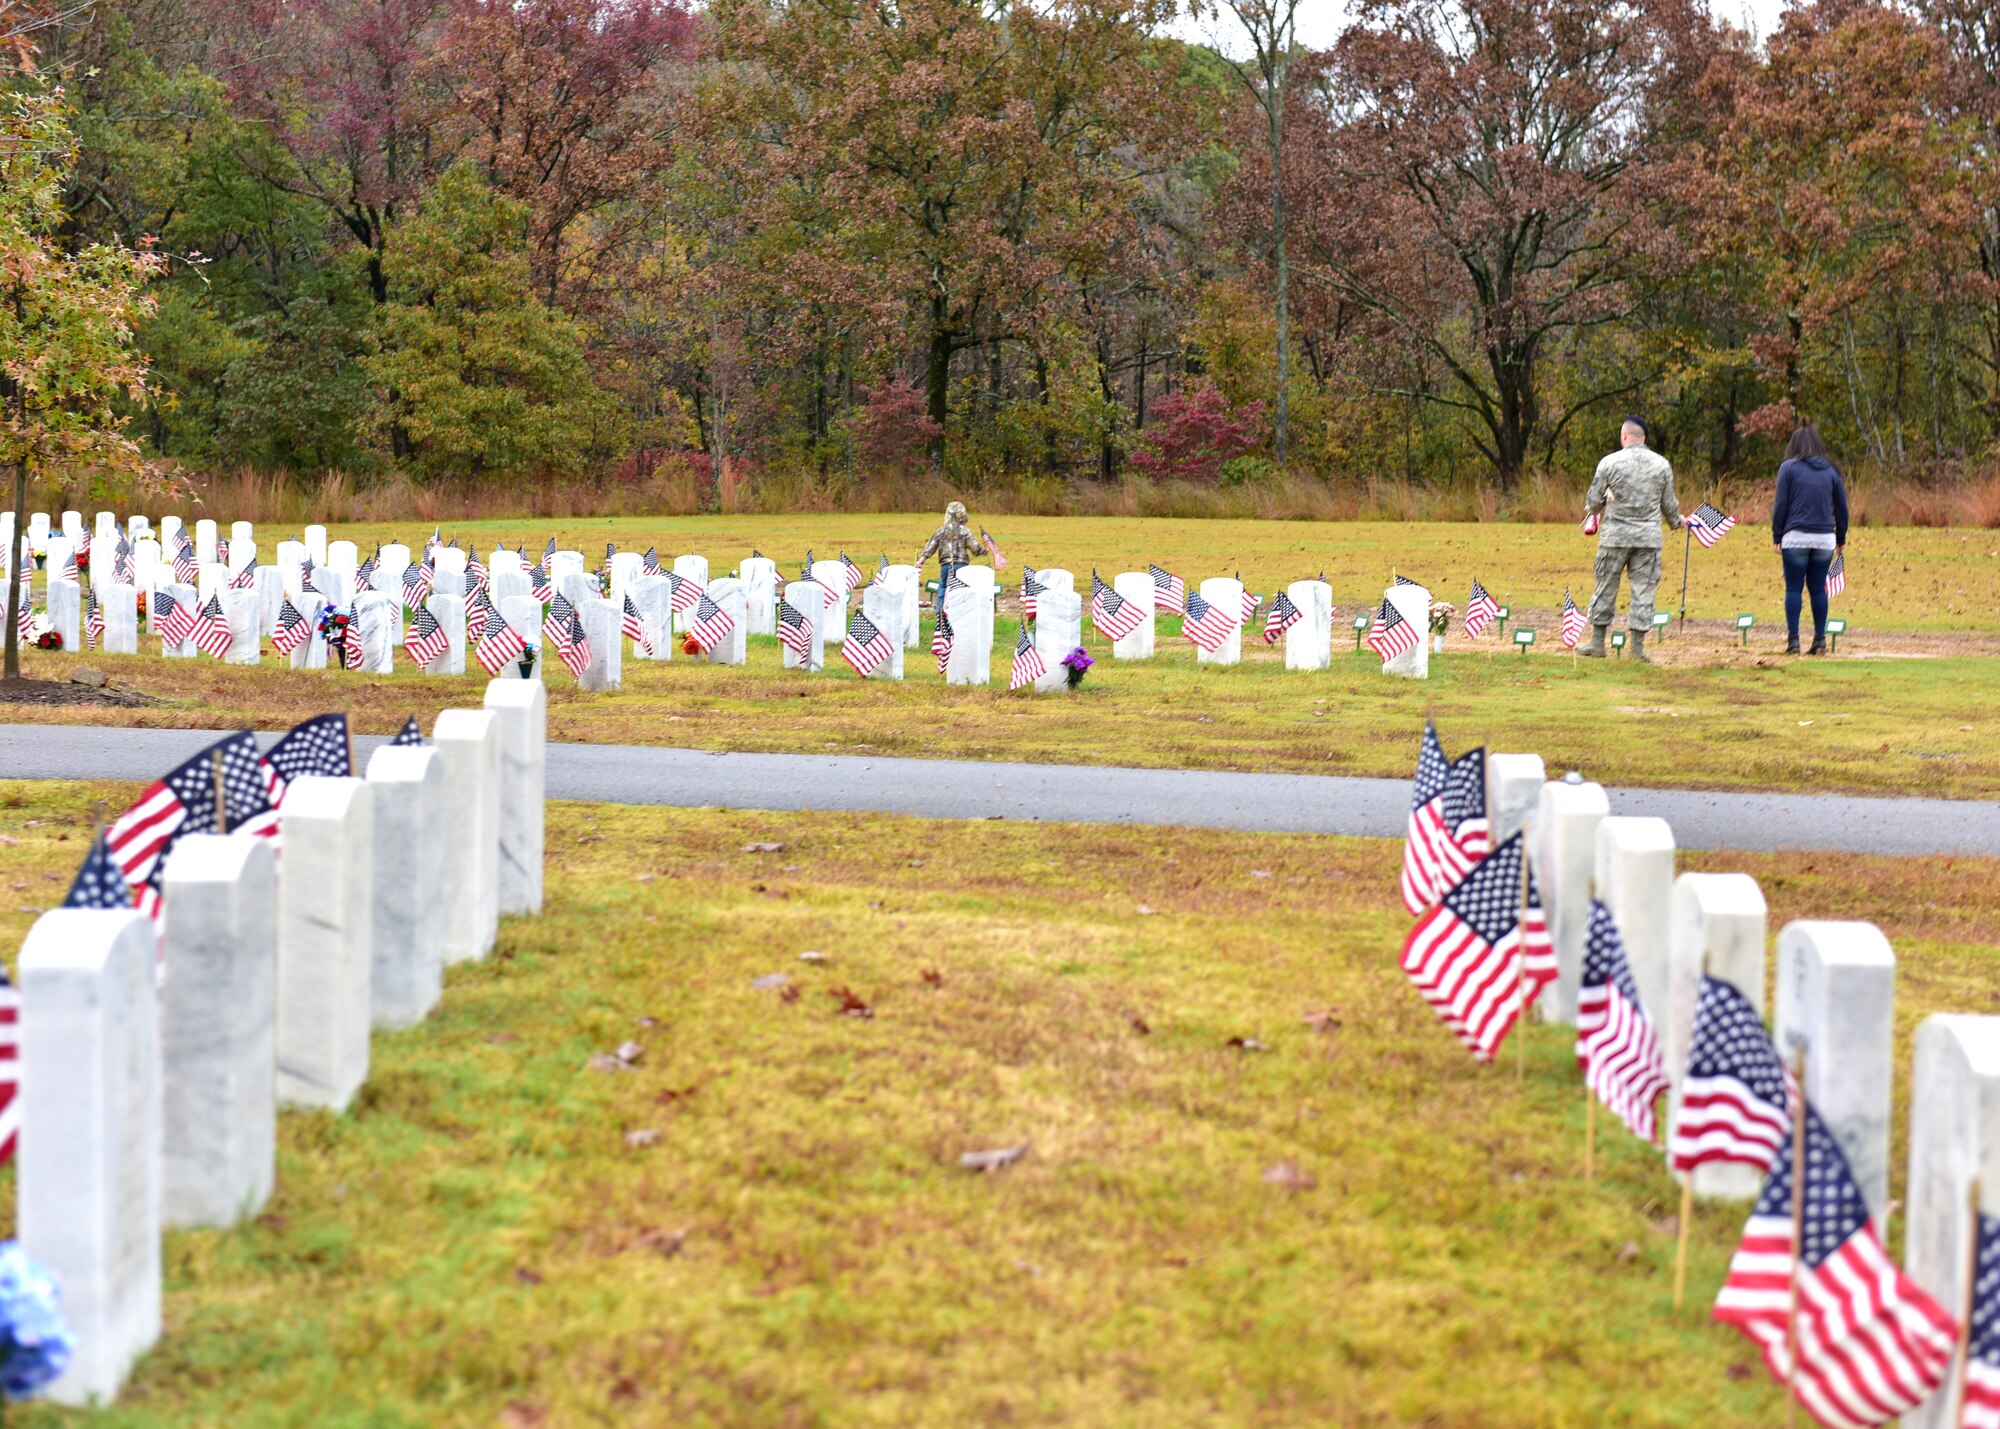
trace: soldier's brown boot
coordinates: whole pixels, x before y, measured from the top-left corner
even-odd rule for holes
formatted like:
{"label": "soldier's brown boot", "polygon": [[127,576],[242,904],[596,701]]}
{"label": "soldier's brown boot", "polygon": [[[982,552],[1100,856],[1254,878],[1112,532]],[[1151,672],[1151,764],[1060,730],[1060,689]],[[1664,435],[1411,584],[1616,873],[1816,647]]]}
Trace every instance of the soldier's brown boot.
{"label": "soldier's brown boot", "polygon": [[1606,657],[1605,643],[1608,630],[1608,625],[1594,625],[1592,639],[1577,652],[1581,657],[1601,659]]}
{"label": "soldier's brown boot", "polygon": [[1654,663],[1645,650],[1645,642],[1648,631],[1635,629],[1629,632],[1629,645],[1631,657],[1638,662],[1650,664]]}

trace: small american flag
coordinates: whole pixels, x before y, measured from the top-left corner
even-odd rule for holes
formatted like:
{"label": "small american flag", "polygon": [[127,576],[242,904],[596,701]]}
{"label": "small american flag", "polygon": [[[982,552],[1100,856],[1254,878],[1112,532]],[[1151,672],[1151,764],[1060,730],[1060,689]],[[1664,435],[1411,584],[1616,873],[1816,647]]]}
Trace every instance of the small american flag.
{"label": "small american flag", "polygon": [[1573,649],[1578,645],[1587,624],[1584,614],[1575,604],[1568,588],[1566,587],[1561,618],[1561,637],[1563,645]]}
{"label": "small american flag", "polygon": [[143,790],[138,800],[107,830],[106,848],[133,889],[135,907],[157,921],[161,911],[160,880],[168,852],[182,834],[217,832],[216,755],[221,754],[222,798],[228,830],[275,836],[277,827],[270,768],[259,755],[253,736],[243,730],[203,750]]}
{"label": "small american flag", "polygon": [[81,580],[78,552],[73,547],[66,554],[58,575],[59,579],[76,582]]}
{"label": "small american flag", "polygon": [[414,610],[421,606],[434,587],[435,571],[428,557],[422,564],[407,566],[402,575],[402,597],[404,605]]}
{"label": "small american flag", "polygon": [[1449,882],[1438,852],[1450,839],[1444,816],[1444,798],[1450,767],[1434,725],[1427,722],[1422,739],[1412,794],[1411,810],[1406,823],[1406,846],[1400,885],[1405,906],[1412,915],[1421,914]]}
{"label": "small american flag", "polygon": [[16,1149],[22,1112],[18,1100],[20,1068],[19,1035],[20,1001],[18,992],[0,967],[0,1164],[12,1159]]}
{"label": "small american flag", "polygon": [[1120,595],[1093,570],[1092,575],[1093,594],[1092,607],[1092,619],[1097,631],[1115,641],[1124,639],[1133,633],[1150,614]]}
{"label": "small american flag", "polygon": [[281,602],[272,639],[273,648],[281,655],[289,656],[312,637],[313,631],[303,614],[293,605],[288,597]]}
{"label": "small american flag", "polygon": [[177,546],[172,558],[173,571],[177,582],[185,584],[194,584],[199,574],[199,567],[192,544],[183,533],[179,538]]}
{"label": "small american flag", "polygon": [[1805,1132],[1802,1245],[1793,1242],[1794,1126],[1772,1161],[1766,1186],[1747,1222],[1714,1307],[1713,1319],[1734,1326],[1760,1347],[1767,1368],[1822,1425],[1877,1426],[1914,1407],[1946,1380],[1960,1329],[1951,1316],[1892,1262],[1840,1144],[1810,1105],[1803,1105]]}
{"label": "small american flag", "polygon": [[130,888],[123,873],[108,852],[104,836],[100,833],[94,840],[61,907],[107,910],[130,909],[134,907]]}
{"label": "small american flag", "polygon": [[670,585],[670,608],[675,614],[683,613],[696,607],[704,593],[703,587],[692,578],[678,573],[668,572],[665,577]]}
{"label": "small american flag", "polygon": [[801,570],[801,579],[811,579],[811,570],[816,563],[813,550],[808,547]]}
{"label": "small american flag", "polygon": [[860,568],[845,552],[841,550],[839,557],[849,593],[864,583],[864,575]]}
{"label": "small american flag", "polygon": [[892,641],[861,612],[856,612],[850,621],[842,648],[842,656],[858,674],[865,678],[890,658],[894,654]]}
{"label": "small american flag", "polygon": [[484,587],[473,593],[467,604],[467,639],[475,643],[484,636],[490,623],[500,618],[488,592]]}
{"label": "small american flag", "polygon": [[1844,552],[1837,551],[1828,569],[1825,581],[1825,593],[1829,599],[1843,593],[1846,587],[1846,580],[1844,562]]}
{"label": "small american flag", "polygon": [[1709,503],[1703,502],[1686,517],[1686,522],[1696,540],[1706,548],[1712,547],[1736,524],[1734,518],[1725,514]]}
{"label": "small american flag", "polygon": [[1392,578],[1392,585],[1396,587],[1410,587],[1421,588],[1420,583],[1397,574]]}
{"label": "small american flag", "polygon": [[1485,748],[1477,747],[1452,762],[1446,776],[1443,813],[1444,840],[1439,845],[1440,864],[1450,871],[1447,881],[1461,876],[1490,852],[1491,845],[1486,803]]}
{"label": "small american flag", "polygon": [[1385,597],[1364,643],[1377,654],[1385,666],[1391,660],[1416,648],[1421,638],[1413,624],[1405,620],[1400,611]]}
{"label": "small american flag", "polygon": [[464,574],[468,594],[477,595],[485,592],[490,584],[490,574],[486,565],[478,559],[476,552],[469,552]]}
{"label": "small american flag", "polygon": [[1273,602],[1265,623],[1263,637],[1266,644],[1275,644],[1280,637],[1302,618],[1302,612],[1289,597],[1288,592],[1279,592]]}
{"label": "small american flag", "polygon": [[1966,1329],[1966,1359],[1961,1429],[2000,1429],[2000,1221],[1981,1212],[1973,1232],[1978,1236],[1975,1262],[1972,1268],[1973,1294],[1970,1325]]}
{"label": "small american flag", "polygon": [[16,622],[18,635],[23,640],[33,639],[33,616],[31,608],[28,588],[24,582],[20,593]]}
{"label": "small american flag", "polygon": [[729,636],[734,629],[734,621],[727,611],[703,592],[699,598],[692,623],[688,627],[687,635],[706,655]]}
{"label": "small american flag", "polygon": [[360,671],[365,662],[365,654],[358,624],[354,620],[350,609],[348,622],[337,645],[329,644],[329,649],[338,648],[343,668]]}
{"label": "small american flag", "polygon": [[980,536],[982,542],[992,555],[996,569],[1004,569],[1008,563],[1006,558],[995,541],[982,526]]}
{"label": "small american flag", "polygon": [[104,615],[94,586],[87,599],[83,628],[87,642],[94,648],[104,637],[106,626]]}
{"label": "small american flag", "polygon": [[355,590],[360,591],[372,588],[372,580],[378,566],[379,549],[365,559],[355,573]]}
{"label": "small american flag", "polygon": [[215,563],[227,566],[229,561],[230,541],[226,538],[218,538],[215,544],[215,554],[214,559]]}
{"label": "small american flag", "polygon": [[1710,1162],[1767,1168],[1789,1132],[1791,1099],[1797,1091],[1752,1003],[1733,984],[1704,975],[1692,1027],[1688,1069],[1683,1082],[1669,1146],[1669,1168],[1680,1174]]}
{"label": "small american flag", "polygon": [[573,613],[573,608],[567,598],[559,594],[554,597],[544,618],[543,627],[544,644],[556,651],[566,664],[568,659],[565,649],[569,639],[568,634]]}
{"label": "small american flag", "polygon": [[406,718],[405,724],[390,742],[392,747],[423,747],[425,743],[420,727],[414,716]]}
{"label": "small american flag", "polygon": [[931,647],[941,675],[945,673],[955,640],[955,636],[949,616],[940,608],[936,620]]}
{"label": "small american flag", "polygon": [[870,584],[878,586],[885,584],[889,565],[886,553],[881,553],[877,569]]}
{"label": "small american flag", "polygon": [[1155,585],[1155,610],[1179,614],[1184,612],[1186,595],[1184,583],[1181,578],[1170,573],[1156,564],[1149,564],[1149,573]]}
{"label": "small american flag", "polygon": [[777,635],[781,643],[800,661],[809,661],[812,629],[807,617],[790,603],[788,588],[786,597],[780,599],[778,606]]}
{"label": "small american flag", "polygon": [[1525,850],[1520,832],[1500,844],[1421,917],[1406,939],[1400,965],[1426,1000],[1479,1061],[1490,1061],[1516,1020],[1557,973],[1555,954],[1532,875],[1523,880]]}
{"label": "small american flag", "polygon": [[1031,620],[1037,617],[1039,596],[1047,589],[1040,581],[1034,568],[1024,568],[1020,598],[1021,609],[1025,618]]}
{"label": "small american flag", "polygon": [[539,603],[549,603],[554,595],[552,581],[545,566],[538,563],[529,570],[532,597]]}
{"label": "small american flag", "polygon": [[1474,577],[1464,619],[1464,630],[1468,638],[1476,637],[1499,616],[1499,605],[1478,580]]}
{"label": "small american flag", "polygon": [[541,562],[544,569],[552,568],[553,559],[557,552],[557,542],[555,537],[551,536],[547,541]]}
{"label": "small american flag", "polygon": [[559,657],[572,674],[580,680],[592,662],[593,652],[588,637],[581,624],[580,617],[572,610],[569,616],[565,638],[558,648]]}
{"label": "small american flag", "polygon": [[228,588],[241,590],[255,589],[258,564],[254,557],[228,581]]}
{"label": "small american flag", "polygon": [[125,536],[121,534],[114,549],[112,580],[117,583],[132,583],[135,577],[135,560],[132,546]]}
{"label": "small american flag", "polygon": [[312,717],[295,726],[276,742],[265,757],[271,803],[280,806],[291,782],[305,776],[354,777],[350,756],[349,727],[345,713],[335,712]]}
{"label": "small american flag", "polygon": [[219,596],[211,595],[210,600],[201,610],[196,622],[193,638],[197,648],[217,658],[226,655],[234,641],[234,635],[220,605]]}
{"label": "small american flag", "polygon": [[642,573],[656,576],[661,573],[661,566],[655,547],[649,546],[642,559]]}
{"label": "small american flag", "polygon": [[1205,652],[1212,654],[1224,644],[1238,623],[1224,607],[1209,602],[1198,594],[1187,597],[1183,634]]}
{"label": "small american flag", "polygon": [[1578,1000],[1576,1053],[1588,1089],[1635,1134],[1650,1144],[1657,1138],[1655,1102],[1669,1086],[1653,1022],[1641,1003],[1624,946],[1609,908],[1593,899]]}
{"label": "small american flag", "polygon": [[633,641],[637,647],[648,655],[652,654],[652,646],[647,638],[642,618],[629,594],[624,596],[621,620],[621,628],[623,635]]}
{"label": "small american flag", "polygon": [[416,617],[405,637],[404,646],[409,657],[420,670],[425,669],[444,655],[449,647],[449,636],[427,606],[416,609]]}
{"label": "small american flag", "polygon": [[484,632],[477,641],[474,652],[476,661],[489,676],[494,676],[509,665],[520,659],[527,649],[526,642],[508,622],[496,616],[488,621]]}
{"label": "small american flag", "polygon": [[88,564],[93,542],[92,533],[86,529],[81,532],[73,547],[72,554],[73,561],[78,564]]}
{"label": "small american flag", "polygon": [[1046,673],[1045,662],[1024,624],[1019,633],[1013,657],[1009,686],[1010,692],[1032,683]]}
{"label": "small american flag", "polygon": [[1246,589],[1242,590],[1241,618],[1240,623],[1247,627],[1254,621],[1255,612],[1262,601],[1262,596],[1251,592]]}

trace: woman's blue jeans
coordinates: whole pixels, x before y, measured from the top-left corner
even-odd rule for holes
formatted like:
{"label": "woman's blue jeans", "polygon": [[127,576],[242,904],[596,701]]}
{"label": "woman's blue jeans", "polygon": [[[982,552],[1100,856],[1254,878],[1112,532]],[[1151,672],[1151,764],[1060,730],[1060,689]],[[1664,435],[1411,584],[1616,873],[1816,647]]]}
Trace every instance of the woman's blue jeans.
{"label": "woman's blue jeans", "polygon": [[1789,548],[1781,551],[1786,591],[1784,604],[1789,638],[1794,643],[1799,640],[1802,594],[1809,594],[1814,622],[1814,641],[1824,638],[1828,609],[1826,578],[1835,552],[1823,549]]}

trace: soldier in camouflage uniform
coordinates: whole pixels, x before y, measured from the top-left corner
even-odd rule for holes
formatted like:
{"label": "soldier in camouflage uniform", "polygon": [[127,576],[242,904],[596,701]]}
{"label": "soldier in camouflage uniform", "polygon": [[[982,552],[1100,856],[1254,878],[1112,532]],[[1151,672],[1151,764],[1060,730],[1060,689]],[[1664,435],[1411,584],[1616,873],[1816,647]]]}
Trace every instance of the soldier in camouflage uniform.
{"label": "soldier in camouflage uniform", "polygon": [[920,572],[926,561],[935,553],[940,562],[940,578],[936,609],[943,610],[944,597],[957,570],[972,561],[982,546],[969,527],[967,510],[961,503],[953,500],[945,510],[945,523],[936,530],[925,544],[914,562]]}
{"label": "soldier in camouflage uniform", "polygon": [[1682,526],[1670,463],[1647,447],[1647,430],[1640,418],[1628,417],[1621,426],[1621,449],[1600,461],[1586,499],[1586,513],[1601,517],[1595,567],[1595,589],[1589,612],[1593,638],[1578,652],[1585,657],[1604,658],[1607,632],[1614,618],[1620,574],[1628,573],[1631,590],[1629,618],[1631,652],[1636,660],[1651,664],[1644,647],[1653,624],[1656,592],[1661,573],[1663,539],[1659,522],[1663,519],[1671,530]]}

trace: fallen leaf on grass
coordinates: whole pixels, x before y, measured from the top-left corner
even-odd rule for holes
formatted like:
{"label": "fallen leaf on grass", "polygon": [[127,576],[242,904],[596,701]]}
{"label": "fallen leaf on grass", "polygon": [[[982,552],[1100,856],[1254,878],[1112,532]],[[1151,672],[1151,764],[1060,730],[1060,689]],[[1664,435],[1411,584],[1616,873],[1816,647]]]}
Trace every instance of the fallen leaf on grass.
{"label": "fallen leaf on grass", "polygon": [[0,846],[11,847],[19,847],[20,841],[0,834]]}
{"label": "fallen leaf on grass", "polygon": [[1141,1016],[1134,1014],[1128,1018],[1130,1027],[1138,1034],[1142,1036],[1150,1035],[1151,1029],[1147,1021]]}
{"label": "fallen leaf on grass", "polygon": [[742,853],[768,853],[781,851],[785,846],[782,842],[753,842],[743,846]]}
{"label": "fallen leaf on grass", "polygon": [[634,881],[638,883],[646,884],[656,880],[657,875],[650,873],[635,876]]}
{"label": "fallen leaf on grass", "polygon": [[530,1402],[516,1399],[509,1401],[501,1413],[499,1422],[503,1429],[535,1429],[546,1422],[547,1410]]}
{"label": "fallen leaf on grass", "polygon": [[1740,1363],[1732,1363],[1724,1369],[1725,1378],[1733,1382],[1743,1382],[1755,1378],[1755,1371],[1748,1365]]}
{"label": "fallen leaf on grass", "polygon": [[779,973],[770,973],[755,978],[751,985],[753,989],[766,990],[781,988],[789,984],[791,980],[789,974]]}
{"label": "fallen leaf on grass", "polygon": [[613,1074],[627,1069],[616,1057],[600,1052],[593,1052],[588,1056],[587,1069],[604,1074]]}
{"label": "fallen leaf on grass", "polygon": [[579,844],[587,844],[603,841],[604,836],[593,834],[580,836],[575,840]]}
{"label": "fallen leaf on grass", "polygon": [[1264,1170],[1262,1177],[1263,1182],[1293,1191],[1313,1189],[1317,1186],[1317,1178],[1311,1173],[1303,1169],[1292,1158],[1285,1158]]}
{"label": "fallen leaf on grass", "polygon": [[1150,916],[1154,914],[1155,910],[1148,905],[1144,904],[1139,904],[1135,910],[1136,914],[1142,916]]}
{"label": "fallen leaf on grass", "polygon": [[644,1047],[635,1041],[628,1040],[620,1045],[616,1050],[615,1055],[619,1061],[629,1067],[640,1061],[644,1054]]}
{"label": "fallen leaf on grass", "polygon": [[1271,870],[1257,869],[1251,870],[1251,876],[1256,879],[1268,879],[1273,876]]}
{"label": "fallen leaf on grass", "polygon": [[672,1105],[693,1096],[698,1089],[698,1084],[692,1084],[682,1089],[667,1088],[661,1091],[655,1098],[656,1103],[663,1105]]}
{"label": "fallen leaf on grass", "polygon": [[874,1009],[846,985],[829,990],[829,995],[840,1004],[840,1011],[844,1015],[865,1019],[873,1019]]}
{"label": "fallen leaf on grass", "polygon": [[1032,1143],[1025,1141],[1012,1146],[964,1153],[960,1158],[962,1167],[987,1173],[992,1173],[1018,1162],[1030,1149]]}
{"label": "fallen leaf on grass", "polygon": [[651,1229],[643,1233],[632,1242],[628,1249],[637,1250],[654,1250],[664,1258],[672,1258],[681,1252],[690,1233],[689,1228],[683,1227],[676,1230]]}
{"label": "fallen leaf on grass", "polygon": [[628,1131],[624,1136],[624,1142],[628,1147],[637,1149],[650,1147],[658,1143],[661,1133],[656,1129],[644,1128]]}
{"label": "fallen leaf on grass", "polygon": [[643,1015],[635,1019],[635,1025],[642,1028],[650,1028],[658,1025],[658,1020],[650,1015]]}
{"label": "fallen leaf on grass", "polygon": [[1225,1044],[1228,1047],[1247,1052],[1261,1052],[1270,1050],[1268,1045],[1253,1037],[1238,1036],[1230,1038]]}
{"label": "fallen leaf on grass", "polygon": [[515,1279],[522,1284],[530,1286],[537,1286],[543,1283],[543,1278],[539,1273],[528,1267],[517,1267],[514,1272]]}
{"label": "fallen leaf on grass", "polygon": [[800,995],[800,989],[794,985],[787,985],[779,991],[780,1000],[788,1004],[798,1002]]}
{"label": "fallen leaf on grass", "polygon": [[609,1398],[614,1402],[624,1402],[637,1399],[640,1394],[640,1388],[637,1381],[628,1376],[615,1381],[609,1392]]}
{"label": "fallen leaf on grass", "polygon": [[1636,1259],[1640,1252],[1640,1248],[1636,1242],[1627,1241],[1619,1248],[1615,1258],[1618,1262],[1623,1263]]}
{"label": "fallen leaf on grass", "polygon": [[1323,1034],[1330,1034],[1341,1029],[1343,1022],[1330,1008],[1306,1013],[1302,1020],[1312,1031]]}
{"label": "fallen leaf on grass", "polygon": [[1665,1236],[1677,1236],[1679,1229],[1679,1219],[1677,1215],[1670,1214],[1662,1218],[1649,1223],[1655,1233]]}
{"label": "fallen leaf on grass", "polygon": [[518,1034],[513,1032],[503,1032],[490,1035],[485,1040],[491,1044],[501,1044],[510,1043],[518,1040]]}
{"label": "fallen leaf on grass", "polygon": [[799,955],[799,961],[811,963],[823,963],[827,961],[827,955],[817,950],[806,950]]}
{"label": "fallen leaf on grass", "polygon": [[921,970],[920,975],[923,981],[928,985],[934,988],[941,988],[943,984],[942,974],[938,969],[928,967]]}

